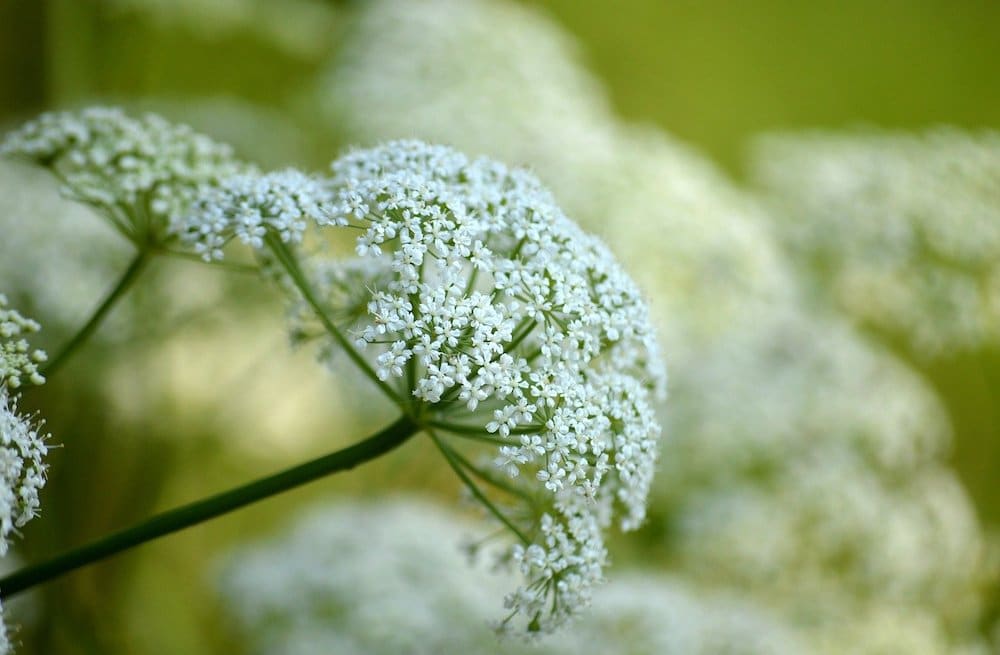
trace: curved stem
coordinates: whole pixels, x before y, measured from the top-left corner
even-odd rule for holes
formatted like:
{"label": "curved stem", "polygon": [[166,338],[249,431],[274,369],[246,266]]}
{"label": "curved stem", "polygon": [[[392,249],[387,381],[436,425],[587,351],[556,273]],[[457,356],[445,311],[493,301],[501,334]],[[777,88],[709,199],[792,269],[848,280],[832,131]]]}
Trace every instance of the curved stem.
{"label": "curved stem", "polygon": [[22,591],[125,550],[229,512],[333,473],[350,469],[386,453],[401,445],[419,431],[419,426],[405,415],[395,422],[369,438],[343,449],[250,483],[157,515],[137,525],[120,531],[46,561],[26,567],[0,579],[0,598],[5,599]]}
{"label": "curved stem", "polygon": [[41,370],[42,375],[47,377],[55,373],[82,344],[93,334],[116,303],[130,288],[145,268],[151,256],[147,250],[139,250],[114,287],[95,310],[89,319],[80,329]]}
{"label": "curved stem", "polygon": [[446,459],[449,465],[477,500],[481,502],[491,514],[509,529],[526,545],[531,542],[518,527],[486,496],[464,470],[461,461],[456,457],[456,453],[431,430],[427,430],[429,435],[436,446]]}
{"label": "curved stem", "polygon": [[405,411],[411,411],[408,406],[394,389],[385,382],[379,378],[368,362],[363,358],[329,318],[319,302],[294,256],[280,239],[273,234],[269,234],[264,238],[272,252],[285,269],[294,284],[329,334],[358,368],[368,376],[385,394]]}

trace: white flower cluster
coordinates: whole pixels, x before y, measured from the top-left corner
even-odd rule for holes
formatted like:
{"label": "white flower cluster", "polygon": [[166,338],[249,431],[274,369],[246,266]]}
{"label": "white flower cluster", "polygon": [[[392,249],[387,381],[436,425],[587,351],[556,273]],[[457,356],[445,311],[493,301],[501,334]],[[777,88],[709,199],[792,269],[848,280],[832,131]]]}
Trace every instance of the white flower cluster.
{"label": "white flower cluster", "polygon": [[46,360],[46,355],[43,351],[31,348],[25,336],[41,329],[37,322],[24,317],[16,310],[7,308],[8,301],[5,295],[0,294],[0,387],[19,388],[24,380],[34,384],[42,384],[45,380],[38,370],[38,365]]}
{"label": "white flower cluster", "polygon": [[327,224],[324,219],[333,210],[327,206],[332,195],[320,181],[293,169],[261,175],[246,173],[225,179],[218,187],[206,190],[192,204],[187,213],[175,217],[170,229],[192,244],[194,251],[207,261],[222,259],[224,246],[234,237],[257,251],[264,248],[264,240],[268,233],[274,233],[283,243],[296,244],[302,241],[303,235],[310,221]]}
{"label": "white flower cluster", "polygon": [[45,442],[47,435],[39,434],[37,426],[30,420],[17,413],[16,399],[8,396],[6,389],[0,387],[0,477],[3,481],[0,485],[0,556],[7,553],[10,534],[36,516],[39,508],[38,493],[45,483],[46,466],[43,459],[47,452]]}
{"label": "white flower cluster", "polygon": [[380,378],[404,382],[405,392],[431,405],[437,417],[496,436],[501,444],[497,463],[512,479],[528,471],[553,495],[556,513],[542,515],[534,544],[516,546],[512,554],[529,581],[507,599],[511,609],[542,629],[553,628],[588,598],[590,586],[599,579],[605,554],[600,530],[609,520],[606,506],[613,498],[625,505],[621,528],[634,529],[642,522],[656,458],[658,427],[650,403],[664,382],[652,329],[638,291],[604,247],[566,218],[533,176],[486,159],[471,161],[450,149],[413,142],[395,142],[370,150],[356,151],[336,161],[333,168],[339,215],[363,230],[357,241],[358,255],[385,259],[394,276],[387,286],[373,291],[367,319],[357,325],[360,345],[373,352]]}
{"label": "white flower cluster", "polygon": [[943,407],[926,383],[898,360],[862,338],[855,329],[831,317],[812,315],[801,308],[762,305],[755,311],[745,311],[725,332],[720,332],[708,347],[679,353],[673,366],[675,383],[668,420],[670,439],[660,487],[665,493],[682,494],[705,481],[774,467],[830,443],[840,443],[863,457],[875,469],[895,474],[912,472],[946,451],[950,433]]}
{"label": "white flower cluster", "polygon": [[847,446],[824,445],[796,458],[758,485],[716,483],[686,497],[677,514],[675,546],[688,568],[710,578],[735,583],[748,590],[765,588],[798,603],[799,609],[824,604],[836,598],[936,610],[944,616],[976,605],[974,594],[977,576],[982,574],[984,544],[971,505],[955,476],[940,466],[927,466],[896,481],[878,472]]}
{"label": "white flower cluster", "polygon": [[[45,380],[37,369],[37,364],[46,361],[45,352],[31,349],[24,337],[39,330],[37,323],[20,315],[16,310],[8,309],[6,297],[0,293],[0,556],[6,556],[10,542],[10,535],[37,515],[40,503],[38,493],[45,483],[47,466],[42,459],[47,454],[46,435],[39,434],[39,425],[29,417],[17,413],[17,398],[9,395],[8,388],[18,388],[24,382],[41,385]],[[0,654],[10,653],[11,648],[5,625],[0,617]]]}
{"label": "white flower cluster", "polygon": [[[654,130],[633,129],[620,131],[613,168],[592,171],[594,196],[584,219],[586,225],[603,225],[610,246],[618,252],[628,253],[636,280],[652,295],[656,321],[666,347],[680,356],[691,355],[690,367],[680,374],[698,373],[698,359],[738,332],[731,327],[746,320],[746,314],[797,303],[794,273],[768,229],[768,218],[761,204],[733,184],[716,166],[695,150]],[[677,390],[688,386],[675,377]]]}
{"label": "white flower cluster", "polygon": [[[452,149],[415,142],[393,142],[378,148],[353,152],[334,163],[329,195],[306,178],[265,177],[238,181],[206,196],[180,232],[210,257],[233,235],[256,247],[269,235],[290,245],[302,240],[301,218],[310,217],[316,225],[358,229],[357,254],[376,263],[382,274],[370,281],[367,310],[346,324],[378,376],[423,425],[445,433],[469,434],[500,446],[496,465],[512,479],[505,486],[523,484],[533,494],[531,477],[544,489],[543,509],[532,508],[512,556],[528,581],[507,599],[512,618],[520,614],[534,631],[552,629],[588,601],[591,587],[600,580],[606,555],[601,531],[611,523],[613,505],[623,505],[620,527],[633,530],[642,522],[656,459],[659,428],[650,404],[666,383],[645,305],[636,288],[603,245],[569,220],[533,176],[487,159],[470,160]],[[319,290],[330,306],[343,298],[342,284]],[[303,270],[328,270],[329,262],[305,262]]]}
{"label": "white flower cluster", "polygon": [[857,319],[908,340],[915,353],[930,355],[1000,343],[1000,134],[992,132],[967,133],[952,129],[941,129],[921,134],[902,134],[881,132],[780,134],[761,138],[753,154],[754,177],[779,209],[777,225],[792,251],[821,276],[838,305]]}
{"label": "white flower cluster", "polygon": [[235,160],[229,146],[217,143],[183,125],[175,125],[151,113],[134,119],[116,108],[91,107],[75,112],[46,113],[8,134],[0,145],[0,156],[26,158],[50,169],[63,181],[66,193],[71,197],[98,207],[115,226],[134,242],[166,239],[166,222],[172,217],[182,214],[200,191],[221,179],[247,170],[247,166]]}
{"label": "white flower cluster", "polygon": [[44,351],[32,350],[24,336],[39,331],[39,325],[34,321],[23,317],[16,310],[8,309],[6,297],[0,293],[0,479],[0,556],[5,555],[9,544],[9,535],[36,515],[39,507],[38,491],[44,486],[46,466],[42,460],[46,453],[45,436],[39,435],[37,428],[30,419],[24,418],[17,413],[16,398],[9,396],[7,388],[17,388],[24,382],[41,385],[46,380],[37,370],[37,364],[46,360]]}
{"label": "white flower cluster", "polygon": [[306,514],[280,537],[236,551],[228,557],[219,585],[226,609],[236,620],[238,629],[255,653],[285,653],[289,655],[407,653],[411,655],[448,653],[525,655],[542,653],[583,655],[627,652],[636,655],[715,655],[719,653],[773,655],[809,652],[795,632],[767,612],[737,598],[701,593],[687,583],[660,576],[629,576],[610,582],[595,601],[593,611],[568,630],[539,644],[508,641],[499,643],[483,628],[503,579],[481,567],[457,566],[458,544],[484,529],[481,525],[462,521],[429,502],[399,499],[327,506]]}

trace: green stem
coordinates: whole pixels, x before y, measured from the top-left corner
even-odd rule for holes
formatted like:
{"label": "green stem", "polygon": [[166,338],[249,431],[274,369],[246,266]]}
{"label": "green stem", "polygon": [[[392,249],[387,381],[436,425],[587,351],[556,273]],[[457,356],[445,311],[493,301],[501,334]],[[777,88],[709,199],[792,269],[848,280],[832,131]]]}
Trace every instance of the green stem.
{"label": "green stem", "polygon": [[357,352],[353,346],[332,322],[319,302],[294,256],[280,239],[276,235],[270,234],[264,237],[272,252],[285,269],[294,284],[329,334],[353,362],[392,400],[406,412],[412,411],[408,404],[401,399],[394,389],[380,379],[367,361]]}
{"label": "green stem", "polygon": [[112,290],[108,294],[83,326],[42,369],[41,373],[47,377],[55,373],[84,342],[95,332],[112,308],[134,283],[145,268],[150,258],[149,252],[145,250],[139,250]]}
{"label": "green stem", "polygon": [[356,444],[286,470],[219,494],[165,512],[137,525],[120,531],[46,561],[26,567],[0,579],[0,598],[5,599],[27,589],[120,552],[221,515],[333,473],[350,469],[384,454],[401,445],[420,429],[408,416],[403,416],[376,434]]}
{"label": "green stem", "polygon": [[508,528],[525,544],[529,545],[530,541],[507,516],[503,514],[466,473],[453,450],[431,430],[428,430],[429,436],[446,459],[449,465],[473,495],[477,499],[485,506],[490,513]]}
{"label": "green stem", "polygon": [[459,452],[454,449],[450,449],[452,455],[460,465],[480,479],[489,484],[505,492],[519,497],[529,502],[529,504],[534,505],[534,499],[526,492],[498,478],[479,467],[473,464]]}

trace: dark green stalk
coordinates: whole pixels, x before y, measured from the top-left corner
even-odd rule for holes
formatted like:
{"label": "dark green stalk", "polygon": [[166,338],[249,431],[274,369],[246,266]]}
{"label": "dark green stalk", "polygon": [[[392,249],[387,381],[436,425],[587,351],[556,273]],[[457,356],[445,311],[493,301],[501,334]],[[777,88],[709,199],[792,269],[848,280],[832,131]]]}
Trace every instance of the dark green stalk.
{"label": "dark green stalk", "polygon": [[147,250],[139,250],[112,290],[108,294],[84,325],[41,370],[42,375],[48,377],[55,373],[84,342],[95,332],[111,309],[133,284],[145,268],[151,256]]}
{"label": "dark green stalk", "polygon": [[199,501],[162,513],[137,525],[120,531],[46,561],[26,567],[0,579],[0,598],[6,598],[64,574],[144,543],[205,521],[333,473],[351,469],[386,453],[401,445],[421,429],[411,418],[403,416],[380,432],[356,444],[278,473]]}

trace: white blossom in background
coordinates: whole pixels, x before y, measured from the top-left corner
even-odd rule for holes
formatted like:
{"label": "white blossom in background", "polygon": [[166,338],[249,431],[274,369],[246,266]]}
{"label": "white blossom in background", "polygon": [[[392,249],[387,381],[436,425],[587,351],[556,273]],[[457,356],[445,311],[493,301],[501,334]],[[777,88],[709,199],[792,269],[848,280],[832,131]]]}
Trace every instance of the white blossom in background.
{"label": "white blossom in background", "polygon": [[27,159],[51,170],[61,181],[68,197],[94,206],[121,232],[140,247],[160,244],[168,237],[167,226],[169,219],[187,211],[189,204],[201,191],[222,179],[250,169],[234,158],[230,147],[195,132],[186,126],[173,124],[151,113],[134,119],[115,107],[90,107],[78,111],[46,113],[7,134],[0,144],[0,156]]}
{"label": "white blossom in background", "polygon": [[508,655],[550,654],[713,655],[720,653],[774,655],[810,652],[793,630],[765,610],[732,596],[707,594],[687,583],[658,575],[628,576],[610,582],[595,599],[593,611],[575,621],[571,629],[537,643],[499,641],[482,627],[493,612],[494,598],[504,584],[502,576],[481,566],[467,567],[458,545],[484,530],[481,525],[462,520],[425,501],[398,499],[335,504],[307,513],[279,537],[234,551],[227,559],[219,584],[225,608],[254,653],[284,653],[289,655],[406,653],[410,655],[442,653],[502,653]]}
{"label": "white blossom in background", "polygon": [[[218,256],[222,244],[235,237],[252,246],[298,243],[303,239],[300,218],[341,233],[354,228],[357,256],[372,260],[384,272],[369,281],[366,313],[350,315],[339,329],[353,336],[372,373],[432,436],[468,487],[519,540],[505,555],[524,575],[525,583],[507,597],[506,627],[518,616],[531,632],[556,627],[589,602],[592,587],[602,580],[606,554],[602,532],[615,520],[626,531],[641,525],[656,460],[659,427],[650,404],[663,392],[665,377],[646,307],[634,285],[600,241],[580,231],[533,176],[487,159],[471,160],[449,148],[405,140],[351,153],[334,162],[329,198],[302,175],[291,182],[283,174],[236,180],[207,195],[178,232],[209,257]],[[446,436],[493,444],[494,464],[481,470],[442,440]],[[468,474],[514,498],[523,506],[505,512],[472,484]],[[332,316],[342,315],[342,288],[317,288]],[[327,270],[330,262],[306,257],[303,271]]]}
{"label": "white blossom in background", "polygon": [[571,655],[578,653],[627,653],[631,655],[716,655],[720,653],[736,655],[783,655],[813,653],[812,635],[797,628],[778,614],[741,594],[713,592],[696,583],[660,573],[634,571],[614,579],[596,598],[591,614],[574,625],[565,638],[544,643],[546,654]]}
{"label": "white blossom in background", "polygon": [[242,547],[228,556],[219,585],[226,609],[253,648],[252,652],[294,655],[335,652],[339,654],[474,652],[478,648],[496,645],[496,638],[485,626],[495,613],[496,598],[503,593],[503,579],[482,566],[471,567],[459,547],[481,534],[483,526],[451,516],[430,502],[400,499],[379,502],[333,503],[307,512],[269,541]]}
{"label": "white blossom in background", "polygon": [[928,384],[898,359],[868,341],[842,320],[800,307],[762,303],[756,308],[749,305],[726,330],[720,331],[706,347],[679,352],[674,359],[674,387],[667,421],[672,438],[665,446],[671,454],[663,460],[664,475],[659,488],[669,494],[684,494],[694,485],[773,467],[832,443],[853,451],[874,470],[893,475],[906,475],[948,453],[950,430],[944,409]]}
{"label": "white blossom in background", "polygon": [[603,87],[581,66],[577,43],[554,21],[536,9],[496,0],[378,0],[353,6],[352,24],[326,69],[317,77],[307,110],[319,113],[328,130],[338,133],[347,144],[373,145],[386,140],[415,138],[447,144],[474,155],[484,155],[535,169],[570,214],[577,217],[590,194],[589,169],[564,165],[567,159],[577,159],[592,168],[596,161],[605,167],[614,150],[614,117]]}
{"label": "white blossom in background", "polygon": [[797,289],[793,272],[768,228],[770,218],[762,205],[726,182],[720,174],[662,138],[622,142],[622,165],[616,168],[619,189],[610,188],[605,215],[614,227],[609,242],[637,262],[636,277],[651,295],[665,345],[671,351],[672,398],[665,415],[666,439],[652,509],[654,528],[665,534],[664,549],[680,568],[720,589],[738,588],[783,611],[797,625],[811,625],[824,634],[824,652],[879,653],[867,640],[877,626],[864,623],[867,615],[907,601],[912,614],[941,643],[962,632],[980,609],[979,585],[983,579],[983,538],[970,502],[950,473],[939,469],[949,443],[949,426],[938,399],[914,372],[843,323],[810,306]]}
{"label": "white blossom in background", "polygon": [[[606,175],[604,202],[596,205],[609,224],[609,245],[629,254],[637,280],[650,294],[662,339],[671,354],[672,397],[664,416],[666,434],[652,507],[654,529],[666,533],[665,550],[680,569],[720,589],[738,588],[784,611],[796,625],[813,625],[823,632],[826,652],[876,652],[865,616],[906,602],[939,643],[959,643],[980,608],[986,544],[969,499],[941,460],[948,453],[950,429],[942,406],[928,385],[896,358],[805,300],[772,231],[768,207],[728,182],[718,170],[689,150],[653,133],[624,133],[619,145],[620,164]],[[850,623],[854,632],[838,641],[838,629]]]}
{"label": "white blossom in background", "polygon": [[613,168],[592,171],[595,197],[583,220],[586,225],[601,226],[609,244],[616,252],[627,253],[637,282],[650,293],[651,304],[665,347],[681,356],[691,354],[690,368],[680,375],[697,373],[697,359],[706,355],[700,348],[714,349],[737,332],[731,328],[753,312],[766,313],[799,304],[795,275],[769,229],[766,211],[755,199],[735,186],[717,167],[697,151],[656,130],[631,128],[620,130]]}
{"label": "white blossom in background", "polygon": [[843,310],[861,322],[907,340],[916,353],[928,356],[1000,343],[1000,133],[968,132],[945,128],[914,134],[868,131],[768,135],[759,140],[753,152],[753,176],[778,210],[775,223],[788,246]]}
{"label": "white blossom in background", "polygon": [[798,603],[798,608],[821,607],[839,596],[850,602],[873,600],[893,606],[908,606],[946,614],[977,608],[973,592],[983,569],[984,543],[973,509],[954,475],[942,467],[925,467],[898,480],[878,472],[848,447],[825,446],[799,457],[757,483],[722,481],[686,497],[676,510],[675,547],[686,568],[708,578],[785,597]]}

